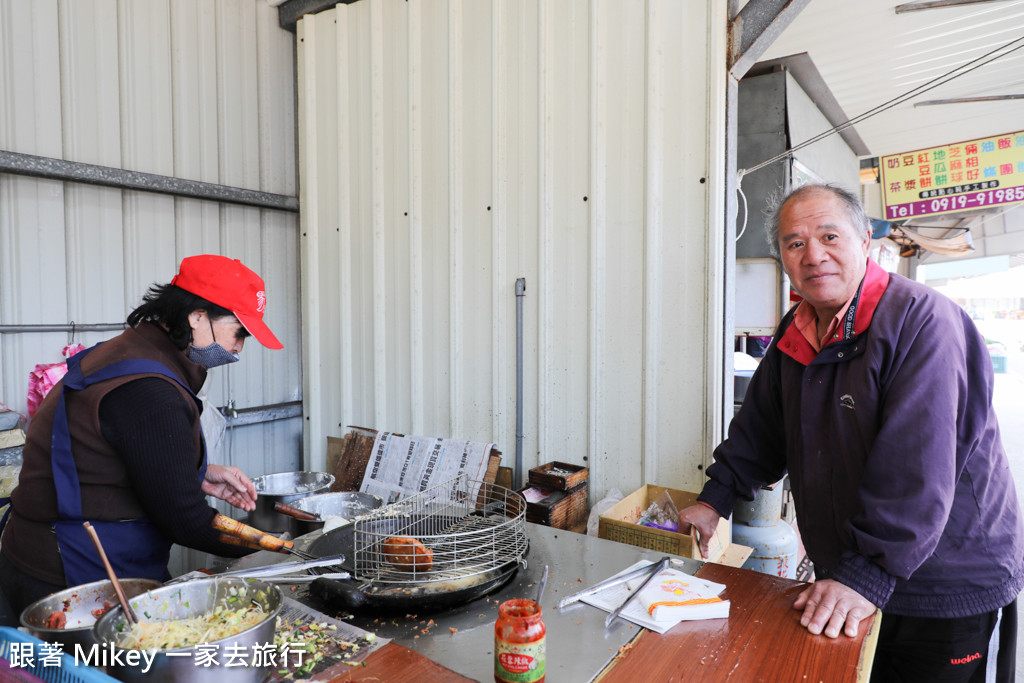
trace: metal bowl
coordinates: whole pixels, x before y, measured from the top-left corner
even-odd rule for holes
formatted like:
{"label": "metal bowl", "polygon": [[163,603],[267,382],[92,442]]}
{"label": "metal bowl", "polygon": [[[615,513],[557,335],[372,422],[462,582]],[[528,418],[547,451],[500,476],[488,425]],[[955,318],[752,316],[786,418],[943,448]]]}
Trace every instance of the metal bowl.
{"label": "metal bowl", "polygon": [[317,515],[320,519],[316,521],[307,521],[291,518],[289,529],[294,537],[300,536],[322,528],[328,517],[333,516],[341,517],[349,520],[368,513],[383,506],[384,502],[381,497],[368,493],[349,491],[316,494],[296,501],[290,505],[297,509]]}
{"label": "metal bowl", "polygon": [[[106,667],[109,674],[122,681],[213,683],[262,682],[269,674],[272,661],[259,653],[273,649],[277,617],[282,608],[282,594],[278,588],[264,581],[231,577],[213,577],[166,586],[128,600],[141,621],[167,621],[201,616],[224,604],[246,606],[252,601],[259,603],[267,614],[266,618],[255,626],[228,637],[203,644],[142,652],[123,649],[120,645],[121,631],[128,627],[123,611],[119,605],[102,616],[94,625],[94,637],[101,647],[114,653],[112,658],[121,664]],[[212,652],[218,665],[204,666],[202,656]],[[264,666],[251,666],[253,661],[263,662]]]}
{"label": "metal bowl", "polygon": [[335,480],[333,475],[323,472],[298,471],[267,474],[252,479],[257,495],[256,508],[248,514],[248,524],[269,533],[280,533],[288,530],[290,518],[275,511],[273,505],[277,502],[293,505],[296,500],[329,491]]}
{"label": "metal bowl", "polygon": [[[31,635],[48,642],[61,644],[64,650],[73,653],[74,645],[79,644],[87,648],[97,643],[93,636],[93,627],[97,619],[91,612],[107,605],[118,605],[118,599],[111,580],[104,580],[68,588],[52,594],[33,603],[23,610],[20,616],[20,625]],[[128,598],[162,587],[162,583],[157,580],[131,578],[118,580]],[[64,612],[67,626],[63,629],[52,629],[45,626],[47,617],[55,612]]]}

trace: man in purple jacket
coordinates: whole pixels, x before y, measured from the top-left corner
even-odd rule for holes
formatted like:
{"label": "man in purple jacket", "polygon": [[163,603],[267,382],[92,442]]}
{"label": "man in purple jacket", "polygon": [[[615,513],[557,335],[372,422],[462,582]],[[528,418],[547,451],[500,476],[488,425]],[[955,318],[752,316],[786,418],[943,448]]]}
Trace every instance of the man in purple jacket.
{"label": "man in purple jacket", "polygon": [[992,405],[994,370],[983,338],[962,309],[930,288],[883,270],[868,258],[870,225],[856,196],[830,185],[801,186],[782,201],[769,228],[770,242],[778,248],[785,271],[803,301],[785,316],[745,395],[744,403],[717,450],[698,504],[680,513],[707,540],[721,517],[731,515],[738,498],[751,499],[760,486],[790,475],[799,528],[817,578],[793,603],[810,634],[856,636],[859,622],[879,608],[883,611],[872,681],[981,681],[994,672],[999,680],[1012,680],[1015,666],[1016,597],[1024,585],[1024,524]]}

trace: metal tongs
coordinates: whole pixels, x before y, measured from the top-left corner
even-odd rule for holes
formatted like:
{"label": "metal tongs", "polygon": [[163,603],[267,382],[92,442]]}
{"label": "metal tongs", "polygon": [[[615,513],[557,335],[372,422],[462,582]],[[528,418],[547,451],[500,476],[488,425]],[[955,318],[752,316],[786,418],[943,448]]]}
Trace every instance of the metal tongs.
{"label": "metal tongs", "polygon": [[643,583],[637,590],[633,591],[621,605],[608,615],[605,622],[606,629],[623,610],[646,586],[657,574],[669,564],[670,556],[664,556],[661,560],[653,564],[644,566],[623,574],[609,578],[589,588],[562,599],[557,604],[558,609],[574,604],[584,598],[602,591],[642,577],[646,577]]}
{"label": "metal tongs", "polygon": [[[301,583],[313,581],[318,578],[349,579],[351,575],[347,572],[341,572],[318,574],[308,574],[305,570],[321,567],[329,567],[341,565],[345,559],[343,553],[312,560],[294,561],[228,571],[211,575],[207,578],[226,577],[249,578],[262,580],[273,583]],[[166,582],[170,584],[190,580],[192,577],[185,575]]]}
{"label": "metal tongs", "polygon": [[245,578],[255,578],[274,583],[300,583],[313,581],[317,578],[344,579],[350,578],[350,574],[346,572],[338,572],[319,574],[310,574],[305,570],[321,567],[341,566],[345,559],[345,555],[339,554],[311,560],[287,562],[253,568],[233,570],[219,574],[219,576],[231,576]]}
{"label": "metal tongs", "polygon": [[646,587],[668,564],[670,560],[669,556],[664,556],[659,562],[654,565],[652,570],[643,583],[624,600],[613,612],[609,614],[605,621],[605,628],[607,628],[621,613]]}

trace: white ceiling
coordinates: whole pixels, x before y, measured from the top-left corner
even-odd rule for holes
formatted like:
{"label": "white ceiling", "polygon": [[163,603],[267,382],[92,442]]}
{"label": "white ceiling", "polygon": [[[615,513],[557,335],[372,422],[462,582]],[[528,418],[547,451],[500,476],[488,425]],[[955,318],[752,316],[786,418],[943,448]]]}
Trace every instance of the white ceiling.
{"label": "white ceiling", "polygon": [[915,102],[940,99],[1018,95],[1024,98],[1024,0],[991,0],[956,6],[940,7],[897,14],[894,8],[910,0],[812,0],[762,57],[762,61],[807,52],[848,118],[856,117],[1010,43],[999,58],[855,125],[873,157],[1024,130],[1024,99],[914,107]]}

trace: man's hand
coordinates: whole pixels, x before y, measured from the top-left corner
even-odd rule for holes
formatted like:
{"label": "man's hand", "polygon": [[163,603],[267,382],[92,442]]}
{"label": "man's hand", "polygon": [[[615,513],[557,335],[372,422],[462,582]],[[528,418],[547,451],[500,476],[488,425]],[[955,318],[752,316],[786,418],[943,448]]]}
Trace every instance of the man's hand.
{"label": "man's hand", "polygon": [[716,530],[721,517],[714,509],[702,504],[696,504],[682,510],[679,514],[679,532],[685,534],[689,533],[694,526],[699,534],[699,544],[702,557],[708,558],[709,542]]}
{"label": "man's hand", "polygon": [[201,486],[204,493],[225,501],[236,507],[246,511],[251,511],[255,509],[255,502],[257,495],[253,483],[238,467],[209,464],[207,468],[204,481]]}
{"label": "man's hand", "polygon": [[803,610],[800,622],[812,634],[816,635],[823,632],[828,638],[837,638],[842,630],[847,636],[856,637],[860,620],[874,615],[876,606],[853,589],[839,582],[832,580],[821,580],[812,584],[799,595],[793,605],[794,609]]}

